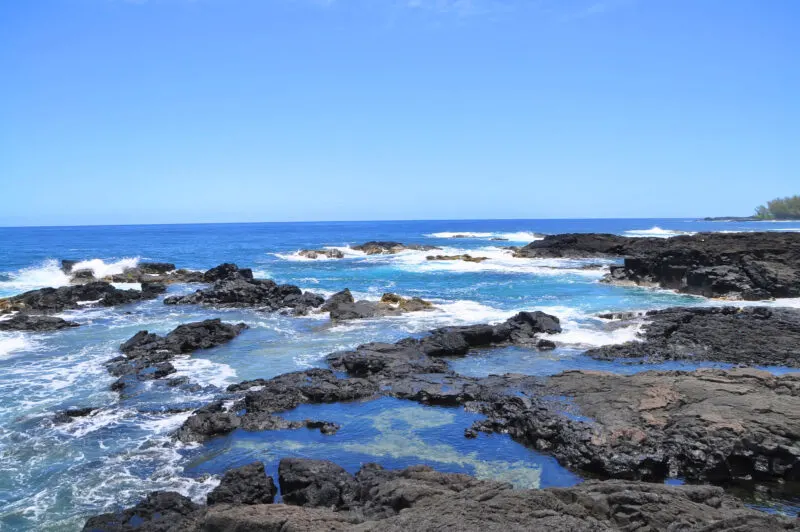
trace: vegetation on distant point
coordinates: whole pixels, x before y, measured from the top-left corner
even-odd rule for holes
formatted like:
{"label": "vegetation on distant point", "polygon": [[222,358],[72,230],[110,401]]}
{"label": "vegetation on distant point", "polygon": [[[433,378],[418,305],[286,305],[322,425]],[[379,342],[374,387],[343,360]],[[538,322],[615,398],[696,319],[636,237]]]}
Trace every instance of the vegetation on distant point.
{"label": "vegetation on distant point", "polygon": [[762,205],[756,208],[755,218],[766,220],[800,220],[800,196],[796,195],[791,197],[780,198],[769,201],[766,205]]}

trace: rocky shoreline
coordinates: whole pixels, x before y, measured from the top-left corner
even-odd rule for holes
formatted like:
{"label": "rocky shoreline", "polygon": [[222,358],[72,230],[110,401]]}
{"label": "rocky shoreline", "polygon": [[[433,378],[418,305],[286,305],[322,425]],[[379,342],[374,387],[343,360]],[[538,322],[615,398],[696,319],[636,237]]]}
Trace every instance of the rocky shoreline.
{"label": "rocky shoreline", "polygon": [[521,258],[624,258],[624,265],[612,266],[606,282],[644,286],[653,286],[706,297],[753,300],[772,298],[800,297],[800,233],[763,232],[759,233],[702,233],[665,238],[643,237],[625,237],[616,235],[587,233],[552,235],[514,251],[515,256]]}
{"label": "rocky shoreline", "polygon": [[283,504],[273,503],[278,490],[273,479],[265,475],[263,463],[255,463],[228,471],[217,488],[209,494],[206,505],[200,505],[175,492],[156,492],[134,507],[118,513],[105,514],[88,519],[84,532],[159,531],[271,531],[280,532],[322,530],[333,531],[386,531],[461,530],[513,531],[692,530],[738,531],[747,530],[798,530],[797,520],[766,514],[746,508],[719,488],[707,486],[669,486],[626,481],[588,482],[572,488],[553,488],[538,490],[516,490],[506,483],[476,479],[467,475],[440,473],[422,465],[401,470],[387,470],[376,464],[365,464],[354,476],[332,462],[303,459],[284,459],[280,461],[278,482]]}
{"label": "rocky shoreline", "polygon": [[[521,312],[503,322],[438,328],[391,343],[372,342],[326,356],[326,366],[241,382],[216,391],[213,401],[193,411],[173,436],[177,442],[197,444],[240,430],[253,432],[309,428],[331,436],[340,428],[336,421],[320,419],[291,420],[282,416],[302,405],[365,401],[388,397],[432,406],[459,407],[483,417],[464,429],[465,439],[484,433],[506,434],[522,445],[556,459],[561,466],[591,480],[573,488],[520,490],[503,483],[438,472],[423,466],[392,471],[367,463],[354,475],[331,462],[290,458],[281,459],[277,483],[259,463],[229,470],[202,506],[177,493],[156,492],[128,510],[89,518],[83,530],[416,530],[449,529],[528,530],[547,527],[556,530],[775,530],[800,528],[798,521],[750,510],[721,489],[740,482],[779,486],[800,481],[800,373],[764,371],[758,367],[800,368],[800,309],[726,306],[722,307],[677,307],[639,313],[610,313],[600,317],[614,326],[639,326],[636,340],[586,350],[587,358],[631,364],[679,361],[714,363],[716,367],[686,371],[658,369],[627,374],[572,369],[545,377],[517,374],[470,377],[454,371],[451,360],[508,346],[548,352],[559,345],[560,318],[540,311]],[[171,263],[145,263],[100,281],[64,261],[73,285],[32,291],[0,300],[0,313],[14,314],[0,321],[0,331],[59,331],[81,325],[52,315],[89,306],[115,306],[156,299],[173,283],[203,283],[194,293],[165,297],[164,305],[200,305],[212,308],[244,308],[300,316],[327,312],[332,323],[435,310],[431,301],[386,292],[379,301],[356,300],[347,288],[327,297],[291,285],[254,277],[252,271],[227,262],[202,273],[179,270]],[[605,282],[666,288],[697,295],[746,300],[800,296],[800,235],[783,233],[699,234],[668,238],[632,238],[606,234],[553,235],[512,251],[517,258],[623,259],[625,264],[612,266]],[[174,358],[226,344],[247,333],[247,324],[210,319],[181,325],[164,336],[141,330],[119,346],[120,355],[105,363],[115,391],[130,395],[131,388],[157,382],[180,389],[189,379],[175,377]],[[436,248],[375,241],[352,247],[369,255]],[[60,410],[52,421],[61,425],[95,413],[95,407]],[[339,258],[339,250],[319,249],[301,252],[306,258]],[[431,255],[426,259],[480,262],[486,257]],[[120,290],[108,282],[141,282],[141,290]],[[669,486],[662,483],[676,479],[700,485]]]}

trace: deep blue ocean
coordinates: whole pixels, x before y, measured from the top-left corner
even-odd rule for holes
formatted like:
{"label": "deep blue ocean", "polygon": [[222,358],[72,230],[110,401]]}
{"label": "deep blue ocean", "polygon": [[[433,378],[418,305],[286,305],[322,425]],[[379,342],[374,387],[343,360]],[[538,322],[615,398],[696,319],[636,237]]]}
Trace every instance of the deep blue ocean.
{"label": "deep blue ocean", "polygon": [[[58,267],[60,259],[87,260],[97,275],[111,274],[139,261],[167,261],[188,269],[206,269],[226,261],[252,268],[256,275],[327,295],[348,287],[357,298],[378,299],[385,291],[433,300],[437,310],[332,326],[326,315],[291,317],[255,311],[163,305],[161,299],[121,308],[75,310],[61,315],[82,323],[80,328],[52,333],[0,333],[0,530],[80,530],[86,516],[134,504],[151,490],[176,490],[202,501],[225,469],[261,459],[273,475],[282,456],[302,456],[332,459],[353,472],[368,461],[396,468],[424,462],[446,471],[468,472],[483,478],[505,479],[521,487],[569,486],[582,480],[553,461],[498,434],[466,440],[462,432],[479,416],[459,409],[433,408],[391,399],[300,408],[286,417],[334,420],[343,426],[337,435],[323,436],[318,431],[236,432],[201,445],[179,445],[169,436],[195,408],[216,397],[227,384],[325,364],[325,355],[370,341],[392,341],[442,325],[499,322],[521,310],[540,310],[560,316],[566,331],[553,337],[559,348],[546,353],[518,348],[486,350],[453,362],[456,370],[471,375],[512,372],[547,375],[574,368],[590,368],[629,373],[654,368],[696,368],[676,363],[654,366],[592,361],[581,354],[589,347],[634,339],[637,327],[612,329],[594,315],[603,311],[652,309],[676,305],[705,305],[721,303],[654,289],[618,287],[598,283],[604,271],[585,267],[602,261],[514,259],[503,246],[524,245],[543,233],[606,232],[632,236],[669,236],[700,231],[800,231],[800,223],[702,222],[689,219],[509,220],[221,224],[18,228],[0,228],[0,297],[69,281]],[[118,345],[141,329],[164,334],[180,324],[211,317],[247,322],[251,328],[229,344],[174,360],[179,376],[186,376],[199,385],[192,393],[155,382],[124,397],[108,389],[113,380],[102,363],[118,354]],[[482,263],[425,260],[428,253],[411,251],[393,255],[367,256],[346,247],[372,239],[442,246],[445,254],[467,253],[490,258]],[[53,424],[53,414],[68,407],[100,407],[98,414],[64,425]],[[308,260],[297,256],[298,249],[340,247],[347,257],[337,260]],[[194,291],[198,286],[172,285],[169,294]],[[796,299],[766,304],[800,306]]]}

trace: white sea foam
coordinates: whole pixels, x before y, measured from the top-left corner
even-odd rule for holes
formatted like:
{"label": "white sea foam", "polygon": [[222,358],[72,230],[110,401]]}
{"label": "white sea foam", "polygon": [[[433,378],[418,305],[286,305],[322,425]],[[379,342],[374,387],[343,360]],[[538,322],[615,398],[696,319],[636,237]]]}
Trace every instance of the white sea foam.
{"label": "white sea foam", "polygon": [[389,256],[398,267],[409,271],[426,272],[461,272],[465,273],[478,272],[496,272],[529,274],[553,276],[562,276],[567,274],[599,279],[607,272],[603,269],[584,269],[589,264],[605,264],[610,262],[597,259],[588,260],[560,259],[523,259],[513,257],[510,251],[494,246],[488,246],[475,249],[466,249],[445,247],[434,254],[447,256],[468,254],[474,257],[484,257],[488,259],[481,262],[471,262],[460,260],[428,260],[427,257],[435,253],[410,250]]}
{"label": "white sea foam", "polygon": [[226,364],[215,362],[204,358],[188,357],[176,357],[171,362],[177,371],[172,377],[188,376],[193,380],[198,382],[204,385],[209,384],[222,388],[235,381],[236,371]]}
{"label": "white sea foam", "polygon": [[33,341],[28,337],[22,334],[10,333],[0,333],[0,359],[6,358],[17,352],[27,350],[33,347]]}
{"label": "white sea foam", "polygon": [[677,230],[663,229],[657,226],[655,226],[649,229],[643,229],[629,230],[624,232],[624,236],[637,237],[656,237],[667,238],[680,235],[687,235],[696,234],[693,232],[683,231]]}
{"label": "white sea foam", "polygon": [[[334,259],[320,255],[315,259],[300,255],[302,250],[298,250],[290,253],[273,253],[273,255],[284,260],[299,262],[313,262],[318,261],[341,260],[341,259]],[[346,246],[325,246],[319,249],[338,250],[344,255],[344,259],[363,258],[367,256],[364,252],[358,250],[354,250]]]}
{"label": "white sea foam", "polygon": [[[61,270],[59,262],[53,259],[48,259],[42,263],[13,272],[7,273],[8,280],[0,282],[0,294],[10,294],[47,287],[58,287],[68,285],[71,278]],[[84,269],[92,270],[95,277],[99,278],[120,273],[129,268],[134,267],[139,263],[139,258],[125,258],[118,261],[107,263],[100,259],[93,259],[76,263],[73,267],[73,271]]]}
{"label": "white sea foam", "polygon": [[517,232],[440,232],[427,234],[424,236],[432,238],[455,239],[501,239],[513,242],[529,242],[543,239],[543,235],[533,232],[523,231]]}

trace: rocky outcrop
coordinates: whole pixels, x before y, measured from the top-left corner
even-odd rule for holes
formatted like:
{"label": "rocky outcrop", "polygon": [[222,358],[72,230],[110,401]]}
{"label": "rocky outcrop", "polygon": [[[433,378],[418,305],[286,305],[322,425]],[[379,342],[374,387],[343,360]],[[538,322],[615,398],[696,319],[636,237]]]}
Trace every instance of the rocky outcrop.
{"label": "rocky outcrop", "polygon": [[417,466],[398,471],[386,470],[375,464],[365,464],[354,477],[331,462],[285,459],[281,461],[280,485],[286,504],[219,504],[202,508],[176,493],[152,493],[141,503],[123,512],[94,517],[87,521],[84,531],[126,532],[130,530],[153,531],[179,530],[188,532],[218,530],[298,531],[305,530],[356,531],[481,530],[502,532],[511,531],[550,530],[554,532],[632,530],[710,530],[721,531],[760,530],[797,530],[798,521],[749,509],[717,488],[706,486],[672,486],[620,481],[592,481],[570,488],[535,490],[515,490],[509,484],[477,479],[466,475],[439,473],[426,466]]}
{"label": "rocky outcrop", "polygon": [[568,371],[538,382],[524,377],[511,378],[506,384],[522,392],[519,396],[501,395],[476,407],[489,418],[476,424],[472,430],[503,432],[536,449],[553,455],[566,467],[607,478],[637,479],[658,482],[670,477],[680,477],[688,480],[721,483],[742,480],[768,481],[800,479],[800,374],[779,376],[753,369],[714,370],[708,369],[690,372],[650,371],[627,376],[601,372]]}
{"label": "rocky outcrop", "polygon": [[99,409],[90,407],[84,407],[80,408],[71,408],[57,412],[53,418],[53,422],[57,424],[63,424],[72,422],[76,418],[89,416]]}
{"label": "rocky outcrop", "polygon": [[299,256],[311,259],[325,258],[332,259],[340,259],[344,258],[344,253],[338,249],[333,248],[329,249],[318,249],[314,250],[310,249],[302,250],[298,252]]}
{"label": "rocky outcrop", "polygon": [[372,241],[359,245],[351,246],[351,249],[363,252],[368,255],[385,254],[395,254],[406,250],[427,251],[441,249],[434,246],[414,244],[407,244],[391,241]]}
{"label": "rocky outcrop", "polygon": [[[648,312],[642,317],[645,321],[637,341],[605,346],[587,351],[588,355],[598,359],[609,360],[620,358],[643,358],[650,362],[660,362],[666,360],[711,361],[758,366],[762,365],[800,367],[800,309],[726,306],[706,308],[674,308]],[[640,316],[623,314],[618,317],[623,319],[623,323],[642,320]]]}
{"label": "rocky outcrop", "polygon": [[254,279],[250,269],[240,269],[234,264],[224,264],[203,274],[206,281],[215,283],[209,288],[200,290],[188,295],[167,297],[164,302],[169,305],[186,304],[201,304],[222,307],[252,307],[272,311],[283,309],[290,309],[296,314],[305,314],[311,309],[318,307],[324,303],[324,298],[310,292],[304,292],[295,285],[279,285],[271,280]]}
{"label": "rocky outcrop", "polygon": [[182,269],[177,269],[173,263],[151,262],[141,262],[134,266],[126,269],[121,273],[110,275],[97,279],[92,269],[74,269],[80,261],[70,260],[61,260],[61,270],[70,276],[70,283],[75,284],[82,284],[99,280],[107,282],[122,283],[142,283],[146,282],[166,284],[181,283],[194,283],[203,282],[203,272]]}
{"label": "rocky outcrop", "polygon": [[102,306],[107,307],[121,305],[156,298],[167,289],[164,285],[156,283],[142,283],[142,290],[121,290],[105,282],[92,282],[87,284],[35,290],[0,300],[0,313],[5,312],[18,311],[29,314],[41,314],[56,313],[91,306]]}
{"label": "rocky outcrop", "polygon": [[259,461],[248,465],[226,471],[220,483],[207,497],[208,506],[219,504],[245,505],[272,504],[277,493],[277,488],[272,478],[266,475],[264,464]]}
{"label": "rocky outcrop", "polygon": [[606,234],[574,234],[552,235],[516,250],[515,256],[528,258],[547,257],[585,258],[590,257],[624,257],[624,265],[612,266],[606,282],[659,287],[702,296],[752,300],[769,298],[800,297],[800,233],[784,232],[765,232],[761,233],[702,233],[666,238],[630,238]]}
{"label": "rocky outcrop", "polygon": [[382,296],[381,300],[377,302],[365,300],[355,301],[349,289],[345,289],[329,297],[319,309],[324,312],[329,312],[332,320],[337,321],[372,318],[398,315],[408,312],[413,312],[434,309],[433,304],[418,297],[408,299],[393,293],[387,293]]}
{"label": "rocky outcrop", "polygon": [[461,255],[430,255],[426,257],[426,260],[433,261],[462,261],[467,262],[480,263],[488,259],[488,257],[474,257],[468,254]]}
{"label": "rocky outcrop", "polygon": [[68,321],[58,317],[34,315],[22,314],[15,314],[12,318],[4,320],[0,320],[0,331],[25,331],[42,332],[66,329],[79,326],[77,322]]}
{"label": "rocky outcrop", "polygon": [[190,353],[200,349],[206,349],[224,344],[236,337],[248,326],[243,323],[235,324],[224,323],[219,319],[210,319],[204,321],[180,325],[164,337],[147,331],[140,331],[120,346],[123,356],[110,360],[106,367],[112,375],[121,377],[112,387],[116,390],[120,390],[134,380],[150,380],[162,378],[177,371],[168,361],[178,355]]}

